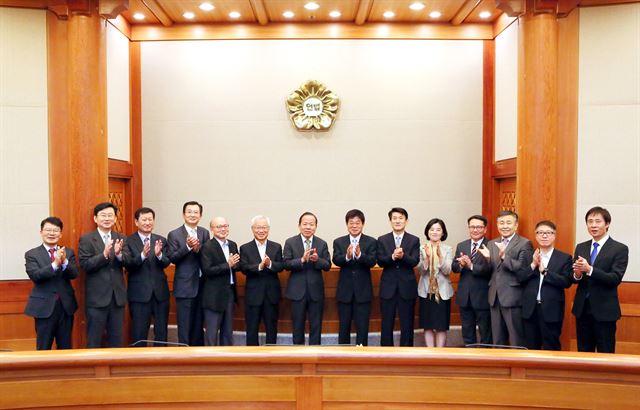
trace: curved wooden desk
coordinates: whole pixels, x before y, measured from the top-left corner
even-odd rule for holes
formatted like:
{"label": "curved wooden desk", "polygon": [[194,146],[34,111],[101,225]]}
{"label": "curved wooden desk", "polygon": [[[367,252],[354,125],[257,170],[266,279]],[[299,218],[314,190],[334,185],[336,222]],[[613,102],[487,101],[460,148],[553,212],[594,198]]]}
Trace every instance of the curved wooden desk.
{"label": "curved wooden desk", "polygon": [[472,349],[438,349],[416,348],[274,346],[270,347],[164,348],[82,350],[42,352],[0,353],[0,408],[38,408],[57,407],[121,409],[125,408],[290,409],[351,409],[481,408],[626,409],[637,408],[640,395],[640,360],[639,356]]}

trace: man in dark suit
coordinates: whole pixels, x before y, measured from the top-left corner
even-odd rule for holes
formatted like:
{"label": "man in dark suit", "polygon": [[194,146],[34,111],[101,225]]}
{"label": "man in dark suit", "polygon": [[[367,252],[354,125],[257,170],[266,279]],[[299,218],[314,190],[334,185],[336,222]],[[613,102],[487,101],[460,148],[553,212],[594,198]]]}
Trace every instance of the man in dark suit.
{"label": "man in dark suit", "polygon": [[364,213],[356,208],[347,212],[345,220],[349,234],[335,239],[333,243],[333,263],[341,268],[336,293],[336,298],[338,303],[339,325],[339,344],[351,344],[351,325],[353,320],[356,330],[356,344],[367,346],[371,303],[373,296],[371,274],[371,268],[376,264],[377,240],[362,233],[365,221]]}
{"label": "man in dark suit", "polygon": [[173,285],[173,291],[176,302],[176,311],[179,343],[194,346],[204,346],[203,318],[201,294],[203,282],[200,257],[201,246],[208,241],[210,237],[207,229],[198,226],[202,216],[203,209],[202,205],[195,201],[188,201],[183,206],[183,218],[185,223],[168,234],[168,257],[175,266]]}
{"label": "man in dark suit", "polygon": [[236,285],[236,271],[239,266],[240,257],[236,243],[227,239],[229,234],[229,225],[224,217],[216,217],[210,221],[210,227],[214,237],[203,245],[201,251],[202,270],[205,277],[202,295],[206,333],[206,345],[211,346],[229,346],[233,344],[233,318],[234,306],[237,300]]}
{"label": "man in dark suit", "polygon": [[[154,324],[154,339],[158,342],[167,342],[167,333],[169,309],[169,291],[166,274],[164,270],[170,263],[167,253],[167,242],[165,238],[152,232],[154,227],[155,212],[150,208],[145,207],[137,209],[134,215],[137,232],[128,237],[126,242],[124,263],[128,273],[128,287],[127,291],[131,320],[131,331],[132,341],[137,346],[142,347],[148,344],[136,342],[148,339],[148,334],[152,317]],[[164,346],[159,343],[154,346]]]}
{"label": "man in dark suit", "polygon": [[75,257],[72,249],[59,246],[59,242],[62,237],[63,222],[58,217],[47,217],[40,224],[40,233],[43,243],[39,246],[30,250],[25,253],[25,270],[34,284],[25,309],[25,314],[34,317],[36,332],[36,350],[50,350],[54,340],[58,349],[70,349],[72,345],[71,336],[75,311],[78,309],[74,291],[69,280],[75,279],[78,274]]}
{"label": "man in dark suit", "polygon": [[79,252],[80,266],[86,272],[85,291],[86,314],[87,324],[87,348],[101,348],[103,334],[106,329],[108,345],[112,347],[121,347],[123,343],[124,308],[127,298],[124,279],[123,264],[123,251],[125,237],[112,229],[116,222],[118,207],[107,201],[94,206],[94,220],[97,225],[97,230],[86,234],[79,239]]}
{"label": "man in dark suit", "polygon": [[245,292],[245,310],[246,342],[247,346],[257,346],[259,326],[261,319],[266,327],[266,344],[276,344],[277,338],[277,326],[281,288],[278,273],[283,270],[282,248],[280,244],[267,239],[269,234],[270,226],[269,218],[262,216],[255,216],[251,221],[251,228],[255,239],[240,247],[240,269],[246,277]]}
{"label": "man in dark suit", "polygon": [[394,207],[387,213],[393,231],[378,238],[377,262],[383,269],[380,284],[381,318],[381,346],[393,346],[393,334],[396,311],[397,310],[401,326],[400,346],[413,346],[415,303],[418,295],[416,277],[414,270],[420,260],[420,243],[419,238],[405,231],[408,220],[408,213],[404,208]]}
{"label": "man in dark suit", "polygon": [[493,344],[500,345],[524,346],[525,342],[521,311],[522,311],[522,296],[523,288],[517,278],[517,273],[531,261],[533,249],[530,241],[516,233],[518,226],[518,215],[511,211],[501,211],[497,218],[497,225],[500,237],[490,241],[488,247],[482,247],[479,251],[491,262],[492,274],[489,283],[488,299],[490,306]]}
{"label": "man in dark suit", "polygon": [[312,212],[304,212],[299,219],[299,226],[300,234],[286,240],[283,253],[284,268],[290,271],[290,274],[285,294],[291,302],[293,337],[293,344],[305,344],[305,318],[308,314],[310,328],[309,345],[321,345],[321,340],[324,294],[324,283],[322,271],[329,271],[331,264],[327,243],[315,235],[317,227],[317,218]]}
{"label": "man in dark suit", "polygon": [[621,318],[621,313],[617,289],[626,271],[628,260],[628,247],[610,237],[608,231],[611,221],[611,216],[607,209],[600,207],[593,207],[586,213],[585,218],[588,231],[592,239],[577,245],[575,249],[572,280],[578,283],[572,311],[576,318],[576,328],[578,351],[615,353],[616,322]]}
{"label": "man in dark suit", "polygon": [[457,288],[456,303],[459,307],[462,327],[462,335],[465,345],[477,344],[476,329],[476,324],[480,335],[480,344],[492,344],[491,321],[488,299],[488,284],[491,273],[491,266],[478,250],[489,243],[485,237],[488,222],[487,218],[481,215],[474,215],[468,218],[468,226],[470,238],[458,244],[455,252],[456,256],[452,263],[452,271],[461,273]]}
{"label": "man in dark suit", "polygon": [[535,228],[536,238],[539,247],[534,251],[532,261],[519,272],[519,279],[524,287],[522,303],[522,316],[524,320],[524,327],[525,345],[529,349],[561,350],[560,337],[564,317],[565,299],[565,289],[571,285],[572,265],[571,256],[554,248],[556,225],[551,221],[545,220],[537,223]]}

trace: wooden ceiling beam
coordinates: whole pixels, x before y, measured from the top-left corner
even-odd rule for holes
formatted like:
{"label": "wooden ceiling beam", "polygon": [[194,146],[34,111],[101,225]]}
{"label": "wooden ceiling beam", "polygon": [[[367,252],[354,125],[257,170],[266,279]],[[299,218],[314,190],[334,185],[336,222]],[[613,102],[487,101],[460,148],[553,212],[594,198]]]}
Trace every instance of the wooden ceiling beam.
{"label": "wooden ceiling beam", "polygon": [[159,4],[157,0],[141,0],[142,2],[147,8],[164,26],[169,27],[173,25],[173,21]]}
{"label": "wooden ceiling beam", "polygon": [[99,14],[103,17],[107,19],[114,19],[129,8],[129,0],[99,0]]}
{"label": "wooden ceiling beam", "polygon": [[250,4],[253,10],[255,16],[258,21],[260,25],[267,25],[269,22],[269,18],[264,5],[263,0],[250,0]]}
{"label": "wooden ceiling beam", "polygon": [[373,3],[373,0],[360,0],[358,8],[356,13],[355,24],[362,25],[367,22]]}
{"label": "wooden ceiling beam", "polygon": [[451,23],[453,25],[459,25],[464,22],[464,21],[474,10],[481,2],[483,0],[465,0],[464,2],[454,17],[452,18]]}

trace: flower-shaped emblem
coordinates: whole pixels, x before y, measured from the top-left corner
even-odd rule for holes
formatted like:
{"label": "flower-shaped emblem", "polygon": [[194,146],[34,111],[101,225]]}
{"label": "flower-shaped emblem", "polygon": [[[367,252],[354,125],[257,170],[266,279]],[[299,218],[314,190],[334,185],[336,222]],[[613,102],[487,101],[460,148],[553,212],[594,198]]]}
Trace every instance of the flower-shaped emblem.
{"label": "flower-shaped emblem", "polygon": [[302,85],[288,96],[286,103],[291,120],[298,130],[328,130],[334,122],[339,105],[339,100],[337,96],[323,84],[314,80],[309,80]]}

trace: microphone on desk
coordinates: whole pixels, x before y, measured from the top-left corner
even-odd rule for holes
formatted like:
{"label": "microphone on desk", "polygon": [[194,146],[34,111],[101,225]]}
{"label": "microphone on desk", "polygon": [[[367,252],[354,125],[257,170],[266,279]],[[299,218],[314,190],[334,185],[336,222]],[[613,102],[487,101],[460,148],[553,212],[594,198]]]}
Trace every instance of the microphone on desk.
{"label": "microphone on desk", "polygon": [[189,345],[184,343],[174,342],[155,341],[151,340],[139,340],[135,342],[128,345],[128,347],[135,347],[143,343],[148,343],[159,344],[167,346],[190,347],[189,346]]}

